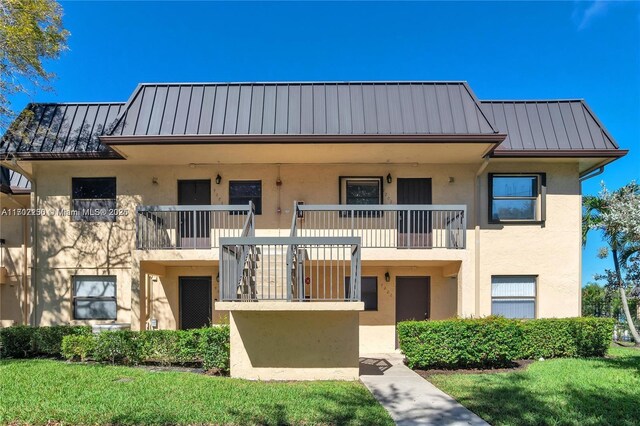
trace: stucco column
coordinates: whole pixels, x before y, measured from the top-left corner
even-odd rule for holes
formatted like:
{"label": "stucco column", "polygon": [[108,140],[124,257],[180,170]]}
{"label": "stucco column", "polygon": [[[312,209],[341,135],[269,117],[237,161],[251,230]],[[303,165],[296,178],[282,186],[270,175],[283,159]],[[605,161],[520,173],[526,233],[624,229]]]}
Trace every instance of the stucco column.
{"label": "stucco column", "polygon": [[476,273],[476,258],[475,253],[468,247],[474,247],[474,241],[473,232],[468,232],[468,236],[466,254],[463,258],[457,275],[458,297],[457,316],[464,318],[478,316],[476,308],[477,302],[477,293],[478,285]]}
{"label": "stucco column", "polygon": [[146,287],[145,283],[146,279],[146,273],[140,264],[140,260],[134,255],[132,264],[131,275],[131,330],[144,330],[146,325]]}

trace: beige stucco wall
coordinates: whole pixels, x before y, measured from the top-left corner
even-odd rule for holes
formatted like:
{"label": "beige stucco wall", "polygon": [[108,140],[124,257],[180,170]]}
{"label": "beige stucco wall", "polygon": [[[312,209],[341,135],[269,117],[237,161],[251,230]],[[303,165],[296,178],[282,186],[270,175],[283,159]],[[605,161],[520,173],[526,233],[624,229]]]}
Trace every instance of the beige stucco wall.
{"label": "beige stucco wall", "polygon": [[245,379],[278,380],[357,380],[359,374],[358,311],[231,311],[230,317],[231,333],[231,376]]}
{"label": "beige stucco wall", "polygon": [[[480,233],[480,270],[478,314],[482,316],[491,314],[491,275],[537,275],[537,290],[536,317],[569,317],[581,315],[581,196],[577,165],[542,163],[518,163],[517,165],[509,164],[493,164],[488,167],[487,172],[511,172],[515,170],[525,172],[546,172],[547,193],[546,200],[546,221],[543,226],[539,224],[525,225],[488,225],[488,211],[485,207],[481,209],[482,219]],[[485,177],[482,181],[481,194],[481,206],[487,206],[487,181]]]}
{"label": "beige stucco wall", "polygon": [[[368,266],[364,263],[362,270],[362,277],[377,277],[378,283],[378,311],[361,311],[359,320],[360,326],[360,350],[361,354],[393,352],[396,347],[396,334],[395,329],[396,319],[395,284],[397,277],[405,276],[410,277],[429,277],[431,285],[430,311],[432,320],[452,318],[457,316],[457,297],[458,287],[456,279],[443,276],[443,267],[420,266],[412,267],[391,267]],[[385,282],[385,272],[389,272],[390,282]]]}
{"label": "beige stucco wall", "polygon": [[111,321],[91,320],[74,320],[72,307],[73,287],[73,275],[107,275],[116,277],[117,320],[113,322],[126,323],[131,323],[131,305],[130,270],[121,268],[87,268],[59,267],[48,270],[38,269],[36,280],[36,302],[35,317],[37,325],[74,324],[97,324]]}
{"label": "beige stucco wall", "polygon": [[[177,179],[212,179],[212,203],[223,204],[228,202],[228,180],[259,179],[263,180],[263,214],[256,218],[256,234],[261,235],[288,235],[293,200],[302,200],[309,204],[338,204],[338,176],[392,176],[392,184],[383,183],[383,203],[396,203],[396,182],[399,177],[432,177],[434,204],[467,204],[467,250],[424,250],[362,249],[363,275],[374,273],[379,277],[379,311],[360,313],[362,347],[371,352],[389,348],[395,325],[394,278],[397,274],[432,276],[432,318],[489,315],[491,306],[490,285],[491,275],[508,274],[534,274],[539,276],[538,316],[579,316],[580,276],[580,193],[577,164],[542,162],[491,163],[479,178],[480,188],[476,193],[476,173],[481,164],[352,164],[294,165],[290,164],[214,165],[131,166],[125,161],[36,163],[33,168],[38,184],[38,208],[70,208],[71,177],[117,176],[118,207],[129,211],[129,215],[119,217],[115,223],[78,223],[61,216],[39,217],[37,231],[37,324],[70,322],[70,278],[74,273],[113,274],[118,276],[118,322],[132,322],[137,327],[144,327],[146,312],[141,320],[140,294],[146,298],[145,275],[140,270],[141,260],[170,264],[164,276],[159,276],[153,286],[152,305],[143,304],[159,321],[159,328],[177,328],[177,278],[181,274],[212,275],[215,288],[217,250],[142,252],[134,249],[135,205],[177,204]],[[487,173],[492,171],[517,172],[547,172],[547,203],[546,225],[488,225],[487,220]],[[481,220],[476,234],[474,196],[480,195],[479,211]],[[442,264],[456,263],[456,272],[445,278]],[[384,283],[384,273],[387,269],[392,275],[391,283]],[[215,185],[216,174],[222,175],[222,184]],[[278,175],[283,183],[279,188],[276,184]]]}
{"label": "beige stucco wall", "polygon": [[[152,277],[149,284],[151,289],[147,294],[148,300],[150,307],[148,311],[148,319],[157,319],[157,329],[176,329],[180,328],[179,291],[179,285],[180,277],[210,277],[212,284],[212,297],[211,304],[214,308],[214,302],[218,300],[219,288],[216,278],[218,271],[217,266],[166,266],[166,275],[162,276]],[[226,320],[226,312],[217,311],[212,308],[212,323],[218,323]]]}
{"label": "beige stucco wall", "polygon": [[21,209],[30,206],[30,195],[10,195],[0,192],[0,211],[4,211],[5,215],[0,215],[0,239],[4,239],[4,244],[0,246],[0,327],[4,327],[25,322],[25,313],[28,312],[30,297],[29,291],[30,273],[28,266],[29,257],[31,253],[29,235],[30,218],[26,216],[19,216],[13,215],[13,209]]}

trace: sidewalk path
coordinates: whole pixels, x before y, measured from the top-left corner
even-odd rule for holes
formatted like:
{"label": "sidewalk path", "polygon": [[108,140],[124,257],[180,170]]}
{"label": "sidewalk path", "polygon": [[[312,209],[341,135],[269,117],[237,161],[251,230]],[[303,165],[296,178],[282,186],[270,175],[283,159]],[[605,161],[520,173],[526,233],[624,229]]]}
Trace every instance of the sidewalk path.
{"label": "sidewalk path", "polygon": [[404,365],[402,355],[398,354],[372,354],[360,358],[360,379],[380,403],[390,414],[398,426],[426,425],[476,425],[488,426],[486,422]]}

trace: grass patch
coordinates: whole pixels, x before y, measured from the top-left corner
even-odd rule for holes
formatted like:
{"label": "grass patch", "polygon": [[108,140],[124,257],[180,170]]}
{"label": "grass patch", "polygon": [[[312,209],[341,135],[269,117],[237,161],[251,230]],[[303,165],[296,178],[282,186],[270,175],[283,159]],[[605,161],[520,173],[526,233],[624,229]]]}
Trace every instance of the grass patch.
{"label": "grass patch", "polygon": [[608,358],[578,359],[556,359],[533,363],[527,370],[508,373],[470,375],[466,374],[434,375],[429,377],[430,381],[474,412],[493,425],[637,425],[640,417],[640,350],[613,346],[610,350]]}
{"label": "grass patch", "polygon": [[51,421],[69,424],[263,424],[268,425],[291,424],[307,424],[393,425],[392,421],[386,412],[375,400],[362,384],[355,382],[257,382],[176,372],[152,372],[138,368],[97,365],[71,364],[59,361],[38,359],[34,360],[0,360],[0,425],[13,422],[35,424],[43,424]]}

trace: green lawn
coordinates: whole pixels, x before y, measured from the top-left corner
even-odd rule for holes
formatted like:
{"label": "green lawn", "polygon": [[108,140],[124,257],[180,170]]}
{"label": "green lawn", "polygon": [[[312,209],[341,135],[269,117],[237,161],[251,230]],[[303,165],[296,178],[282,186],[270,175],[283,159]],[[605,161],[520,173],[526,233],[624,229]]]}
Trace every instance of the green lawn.
{"label": "green lawn", "polygon": [[475,374],[435,375],[428,378],[431,382],[493,425],[636,425],[640,423],[640,350],[629,348],[612,347],[607,359],[558,359],[532,363],[526,371],[490,374]]}
{"label": "green lawn", "polygon": [[392,421],[386,412],[359,382],[306,382],[294,383],[256,382],[178,372],[152,372],[137,368],[96,365],[69,364],[61,361],[45,360],[6,361],[0,361],[0,425],[12,422],[35,424],[43,424],[50,420],[67,424],[311,424],[393,425]]}

